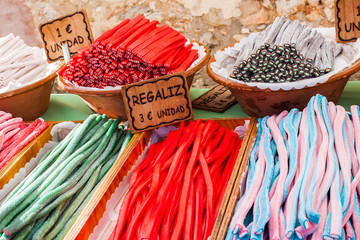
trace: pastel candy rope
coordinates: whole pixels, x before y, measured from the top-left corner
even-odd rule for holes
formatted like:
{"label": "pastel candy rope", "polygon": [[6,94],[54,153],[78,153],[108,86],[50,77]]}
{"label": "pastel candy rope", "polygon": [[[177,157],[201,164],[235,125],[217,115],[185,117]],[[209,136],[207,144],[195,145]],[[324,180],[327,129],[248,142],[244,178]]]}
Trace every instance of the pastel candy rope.
{"label": "pastel candy rope", "polygon": [[284,124],[285,122],[284,128],[286,132],[289,137],[287,142],[288,148],[289,154],[290,152],[289,161],[289,171],[285,181],[284,188],[283,199],[283,203],[288,195],[288,192],[291,184],[295,176],[296,171],[298,163],[297,164],[298,143],[297,138],[300,120],[301,118],[301,113],[298,112],[298,109],[292,109],[288,115],[285,119]]}
{"label": "pastel candy rope", "polygon": [[313,108],[315,98],[313,96],[309,102],[307,106],[307,121],[309,126],[307,129],[309,138],[308,145],[306,153],[305,162],[305,169],[307,169],[304,174],[302,184],[300,190],[299,202],[298,219],[301,225],[305,228],[309,228],[309,221],[306,215],[306,195],[307,191],[305,190],[309,187],[311,177],[314,170],[311,166],[314,161],[315,156],[315,151],[317,140],[317,131],[316,124],[315,120],[314,107]]}
{"label": "pastel candy rope", "polygon": [[337,106],[337,113],[335,119],[334,126],[335,132],[335,145],[338,156],[341,169],[342,176],[344,181],[344,187],[343,189],[344,193],[342,196],[344,200],[343,205],[343,209],[344,211],[347,207],[349,203],[350,197],[350,185],[351,179],[350,160],[346,150],[344,138],[343,129],[345,126],[345,119],[346,113],[344,108],[339,106]]}
{"label": "pastel candy rope", "polygon": [[280,130],[277,125],[274,116],[268,119],[268,124],[273,135],[278,151],[279,158],[280,164],[280,171],[278,183],[273,197],[271,200],[270,205],[271,209],[269,225],[270,237],[272,239],[280,239],[279,225],[279,216],[280,206],[282,205],[284,189],[285,180],[288,173],[288,166],[287,151]]}
{"label": "pastel candy rope", "polygon": [[317,224],[320,219],[320,214],[316,211],[318,210],[315,205],[316,201],[321,202],[321,201],[317,200],[319,195],[318,190],[319,186],[324,175],[326,158],[327,146],[328,139],[327,138],[326,127],[322,117],[321,110],[321,99],[323,98],[317,95],[314,102],[314,108],[316,120],[318,133],[318,138],[317,142],[320,144],[315,162],[315,167],[311,182],[309,187],[307,196],[306,213],[310,221]]}
{"label": "pastel candy rope", "polygon": [[[250,188],[248,188],[244,195],[243,199],[240,203],[238,207],[241,211],[237,211],[233,218],[233,220],[230,225],[232,229],[232,235],[239,234],[241,237],[249,232],[244,225],[244,221],[245,217],[255,201],[262,182],[263,177],[265,168],[265,163],[266,159],[264,158],[262,154],[259,154],[259,159],[256,164],[256,170],[254,176],[255,181],[252,182]],[[264,141],[264,134],[263,132],[260,142],[260,149],[264,148],[263,147]]]}
{"label": "pastel candy rope", "polygon": [[270,144],[271,140],[271,136],[270,131],[267,125],[269,124],[269,120],[275,118],[273,117],[269,118],[265,117],[262,122],[262,128],[265,134],[264,139],[264,147],[263,151],[260,150],[262,155],[266,160],[266,168],[264,177],[263,182],[256,200],[254,208],[254,226],[251,233],[251,238],[256,239],[261,236],[254,236],[259,235],[264,232],[265,226],[268,221],[270,217],[270,209],[269,190],[273,173],[274,163],[274,156],[271,150]]}
{"label": "pastel candy rope", "polygon": [[329,190],[335,174],[335,153],[333,149],[334,137],[333,131],[329,114],[328,103],[326,99],[327,98],[322,98],[321,102],[322,112],[323,121],[325,125],[326,129],[326,131],[325,132],[322,128],[322,133],[324,137],[324,142],[327,138],[327,144],[328,144],[327,148],[326,163],[326,171],[319,188],[319,194],[320,198],[316,205],[318,209],[320,204],[320,203],[324,198],[328,192]]}
{"label": "pastel candy rope", "polygon": [[304,109],[303,113],[301,117],[299,135],[299,150],[300,148],[298,165],[299,175],[296,181],[294,187],[290,191],[288,198],[286,202],[286,209],[285,213],[286,221],[286,225],[285,236],[289,239],[291,238],[294,232],[297,219],[298,202],[302,180],[306,170],[305,167],[306,151],[308,136],[306,121],[307,117],[307,109]]}
{"label": "pastel candy rope", "polygon": [[[329,238],[333,237],[337,238],[340,236],[341,232],[342,207],[340,193],[340,184],[339,161],[337,156],[337,152],[335,150],[335,133],[334,135],[334,142],[331,142],[331,147],[329,152],[334,151],[335,167],[335,173],[333,181],[330,190],[330,204],[331,208],[330,212],[331,212],[329,221],[326,222],[325,232],[324,230],[323,238]],[[330,119],[333,127],[334,125],[336,114],[336,105],[329,101],[328,107]]]}
{"label": "pastel candy rope", "polygon": [[[312,98],[302,113],[295,109],[289,112],[285,111],[278,115],[259,119],[258,135],[250,153],[249,166],[249,171],[245,193],[238,203],[226,239],[283,239],[287,240],[300,239],[312,239],[316,240],[325,239],[360,239],[360,205],[359,198],[360,172],[360,111],[358,106],[351,106],[351,114],[347,113],[344,108],[327,101],[324,97],[318,95]],[[246,194],[252,195],[257,189],[256,198],[248,207],[247,202],[253,199]],[[255,182],[261,182],[259,186]],[[246,216],[245,221],[242,216]]]}

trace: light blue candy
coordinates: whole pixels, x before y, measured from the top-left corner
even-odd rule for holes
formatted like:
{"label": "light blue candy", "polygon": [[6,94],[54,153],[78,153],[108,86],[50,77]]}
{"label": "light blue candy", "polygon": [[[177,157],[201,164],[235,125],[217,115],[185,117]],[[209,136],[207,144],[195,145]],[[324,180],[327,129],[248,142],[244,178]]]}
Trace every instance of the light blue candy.
{"label": "light blue candy", "polygon": [[297,167],[298,161],[298,141],[297,137],[298,133],[299,125],[301,117],[301,113],[300,112],[299,114],[297,109],[292,109],[286,117],[284,123],[288,132],[288,144],[287,142],[288,150],[288,154],[290,151],[289,160],[289,169],[288,174],[285,180],[284,186],[283,201],[281,202],[284,202],[288,194],[289,188],[292,181],[295,175]]}
{"label": "light blue candy", "polygon": [[[308,145],[307,150],[308,148],[307,155],[305,165],[305,171],[301,186],[299,200],[299,204],[298,219],[301,224],[305,229],[309,220],[306,215],[306,205],[305,190],[307,183],[307,181],[311,181],[309,174],[309,170],[311,166],[313,153],[315,152],[317,140],[317,128],[315,120],[315,116],[314,107],[315,97],[312,97],[309,102],[307,106],[307,125],[309,126],[307,130],[308,134]],[[314,198],[313,193],[309,192],[307,198]],[[320,216],[313,220],[318,223]],[[316,215],[314,212],[314,216]]]}
{"label": "light blue candy", "polygon": [[267,125],[267,119],[270,117],[265,117],[262,122],[262,128],[264,132],[264,150],[266,157],[266,168],[264,176],[262,185],[257,196],[254,207],[254,225],[251,234],[252,238],[256,239],[258,234],[256,233],[264,232],[265,226],[268,221],[269,221],[270,217],[270,204],[269,193],[271,181],[273,175],[274,163],[274,156],[270,146],[271,140],[271,134],[269,129]]}

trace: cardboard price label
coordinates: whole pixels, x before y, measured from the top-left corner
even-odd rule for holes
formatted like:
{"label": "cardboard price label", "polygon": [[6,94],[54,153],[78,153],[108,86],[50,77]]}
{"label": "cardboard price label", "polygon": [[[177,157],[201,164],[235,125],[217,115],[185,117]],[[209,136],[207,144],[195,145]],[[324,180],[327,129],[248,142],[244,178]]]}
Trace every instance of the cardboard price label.
{"label": "cardboard price label", "polygon": [[39,25],[39,29],[48,61],[48,62],[52,62],[57,61],[63,59],[64,56],[62,48],[62,45],[66,43],[68,46],[70,54],[75,54],[79,50],[92,43],[93,37],[89,22],[85,11],[81,10],[69,15],[64,16],[45,23]]}
{"label": "cardboard price label", "polygon": [[131,128],[131,132],[135,133],[186,120],[193,118],[193,114],[186,79],[182,73],[171,75],[166,77],[162,77],[127,85],[122,88],[123,97],[129,123]]}
{"label": "cardboard price label", "polygon": [[224,86],[220,85],[216,85],[205,93],[200,96],[194,100],[192,102],[192,107],[198,109],[206,110],[221,113],[225,111],[234,104],[236,103],[236,99],[235,98],[230,91]]}
{"label": "cardboard price label", "polygon": [[337,40],[339,42],[343,42],[356,41],[360,36],[360,0],[335,0],[335,20]]}

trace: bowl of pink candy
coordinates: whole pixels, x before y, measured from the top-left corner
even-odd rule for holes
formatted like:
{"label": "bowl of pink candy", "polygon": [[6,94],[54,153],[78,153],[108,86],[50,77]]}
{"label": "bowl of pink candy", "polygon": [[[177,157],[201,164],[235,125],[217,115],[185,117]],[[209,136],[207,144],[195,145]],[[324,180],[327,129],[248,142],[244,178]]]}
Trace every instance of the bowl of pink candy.
{"label": "bowl of pink candy", "polygon": [[120,23],[120,24],[104,33],[90,45],[79,51],[77,55],[70,59],[66,66],[58,72],[59,78],[59,86],[67,92],[79,95],[94,112],[101,114],[106,114],[110,117],[115,117],[120,116],[126,120],[126,113],[121,90],[122,86],[145,80],[179,72],[184,72],[186,76],[188,87],[190,87],[195,73],[201,69],[207,62],[209,58],[209,51],[205,46],[198,42],[188,40],[177,31],[166,25],[157,26],[158,21],[151,21],[145,18],[141,15],[131,20],[127,19]]}

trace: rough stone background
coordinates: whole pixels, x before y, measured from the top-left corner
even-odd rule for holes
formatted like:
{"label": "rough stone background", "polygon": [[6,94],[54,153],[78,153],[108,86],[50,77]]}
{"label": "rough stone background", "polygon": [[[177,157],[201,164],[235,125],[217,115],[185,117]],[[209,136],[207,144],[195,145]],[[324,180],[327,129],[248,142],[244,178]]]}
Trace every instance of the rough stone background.
{"label": "rough stone background", "polygon": [[[102,33],[127,18],[133,18],[139,13],[152,20],[157,20],[162,24],[167,24],[179,31],[188,38],[200,41],[210,49],[211,55],[216,51],[236,41],[254,31],[261,31],[278,16],[285,15],[293,20],[298,19],[314,27],[321,26],[329,27],[334,25],[334,0],[202,0],[90,0],[0,0],[0,37],[11,32],[22,37],[28,44],[41,46],[40,36],[38,32],[38,25],[49,20],[74,12],[81,9],[85,9],[89,17],[94,37],[98,37]],[[206,87],[215,84],[207,75],[204,67],[195,77],[193,87]],[[358,80],[359,76],[353,76],[352,80]]]}

